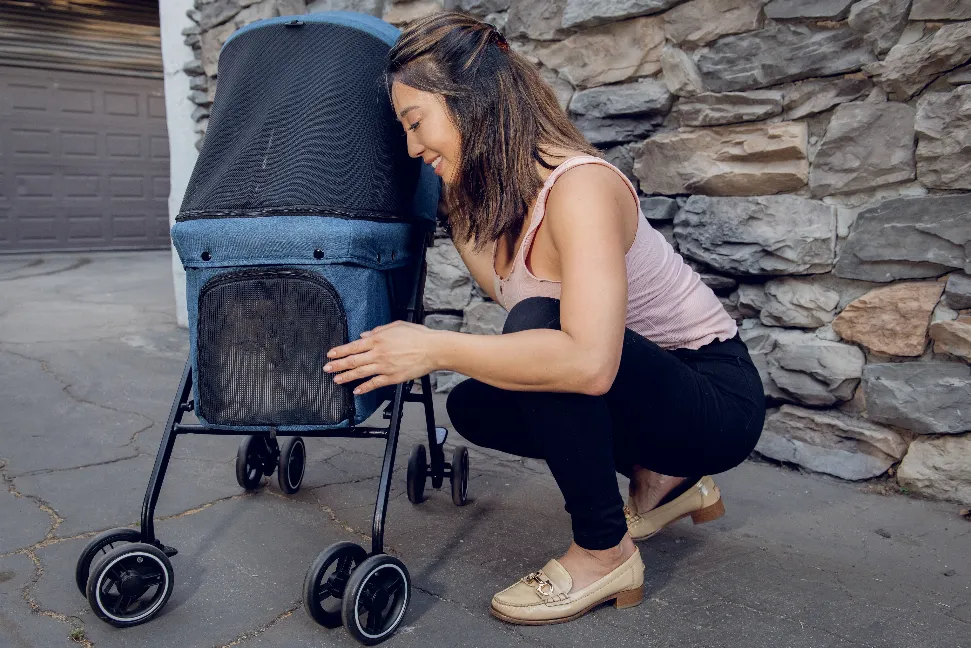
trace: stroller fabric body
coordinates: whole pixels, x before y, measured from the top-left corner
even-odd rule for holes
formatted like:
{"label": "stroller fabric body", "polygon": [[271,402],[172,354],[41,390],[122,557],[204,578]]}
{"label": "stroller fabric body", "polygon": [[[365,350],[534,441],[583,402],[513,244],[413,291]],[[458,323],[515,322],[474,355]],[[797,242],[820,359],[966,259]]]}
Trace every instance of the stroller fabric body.
{"label": "stroller fabric body", "polygon": [[218,92],[203,146],[171,235],[186,272],[195,412],[202,423],[233,429],[313,430],[359,425],[391,396],[387,388],[355,398],[352,385],[338,385],[323,370],[328,349],[358,338],[361,332],[399,318],[415,288],[416,265],[423,262],[423,245],[435,218],[440,182],[427,166],[407,155],[405,136],[393,113],[384,85],[385,59],[399,32],[383,21],[343,11],[261,21],[237,31],[224,45],[219,61]]}

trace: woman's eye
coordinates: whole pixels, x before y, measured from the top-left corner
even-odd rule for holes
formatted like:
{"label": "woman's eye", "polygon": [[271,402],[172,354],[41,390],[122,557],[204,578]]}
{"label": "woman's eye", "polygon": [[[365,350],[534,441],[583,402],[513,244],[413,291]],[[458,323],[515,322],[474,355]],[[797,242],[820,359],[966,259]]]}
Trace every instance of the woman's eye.
{"label": "woman's eye", "polygon": [[422,121],[419,120],[409,127],[409,130],[413,131],[417,130]]}

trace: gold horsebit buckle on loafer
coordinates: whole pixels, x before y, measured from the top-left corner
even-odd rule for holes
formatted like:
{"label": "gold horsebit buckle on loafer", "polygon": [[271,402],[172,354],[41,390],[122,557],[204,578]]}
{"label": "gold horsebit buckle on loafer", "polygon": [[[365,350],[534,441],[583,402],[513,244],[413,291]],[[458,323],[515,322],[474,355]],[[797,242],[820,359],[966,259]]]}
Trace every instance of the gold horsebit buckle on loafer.
{"label": "gold horsebit buckle on loafer", "polygon": [[536,586],[535,588],[538,594],[544,598],[548,598],[552,597],[554,591],[552,582],[543,574],[540,572],[532,572],[520,580],[525,584],[531,586]]}

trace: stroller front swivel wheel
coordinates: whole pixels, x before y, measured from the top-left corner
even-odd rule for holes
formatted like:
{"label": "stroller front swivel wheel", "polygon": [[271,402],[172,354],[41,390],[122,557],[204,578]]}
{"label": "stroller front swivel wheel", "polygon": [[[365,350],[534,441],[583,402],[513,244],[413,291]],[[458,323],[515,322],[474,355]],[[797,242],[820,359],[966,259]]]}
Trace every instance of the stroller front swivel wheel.
{"label": "stroller front swivel wheel", "polygon": [[282,491],[287,494],[294,494],[299,490],[305,473],[306,459],[306,448],[302,437],[295,436],[288,439],[281,448],[278,463],[278,482]]}
{"label": "stroller front swivel wheel", "polygon": [[163,607],[170,597],[174,582],[174,571],[168,557],[156,547],[145,543],[136,542],[117,547],[101,557],[93,567],[86,588],[86,594],[90,607],[100,619],[116,627],[128,627],[147,622]]}
{"label": "stroller front swivel wheel", "polygon": [[260,486],[263,476],[271,475],[277,462],[279,448],[275,439],[254,435],[250,435],[243,438],[238,448],[236,462],[236,476],[238,484],[247,491],[254,490]]}
{"label": "stroller front swivel wheel", "polygon": [[341,606],[346,586],[354,569],[366,560],[367,552],[357,544],[349,542],[338,542],[319,553],[305,576],[304,589],[304,606],[309,615],[318,623],[329,628],[337,628],[341,623]]}
{"label": "stroller front swivel wheel", "polygon": [[378,554],[368,558],[354,570],[345,590],[342,605],[342,617],[344,625],[349,634],[364,645],[372,645],[382,642],[393,634],[402,621],[410,601],[410,576],[406,567],[400,560],[385,554]]}
{"label": "stroller front swivel wheel", "polygon": [[469,471],[469,456],[468,449],[464,446],[458,446],[454,449],[451,467],[451,473],[450,477],[452,501],[457,506],[464,506],[467,502]]}
{"label": "stroller front swivel wheel", "polygon": [[424,445],[418,444],[414,448],[409,459],[407,467],[407,494],[409,501],[413,504],[420,504],[424,499],[424,492],[428,470],[428,465],[426,451]]}

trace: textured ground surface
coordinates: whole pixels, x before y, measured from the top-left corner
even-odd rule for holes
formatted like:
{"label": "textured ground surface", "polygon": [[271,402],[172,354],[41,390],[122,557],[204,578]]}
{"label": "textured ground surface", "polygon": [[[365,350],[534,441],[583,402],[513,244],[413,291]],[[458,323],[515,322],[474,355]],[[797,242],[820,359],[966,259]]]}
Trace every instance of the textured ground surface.
{"label": "textured ground surface", "polygon": [[[103,529],[134,524],[187,350],[186,332],[174,324],[169,254],[145,253],[0,257],[0,462],[4,484],[0,496],[0,648],[71,646],[71,630],[83,629],[84,641],[99,647],[356,646],[343,630],[325,630],[308,619],[300,599],[304,573],[316,554],[333,542],[351,539],[367,546],[383,441],[308,439],[310,458],[304,488],[295,496],[283,496],[274,482],[254,494],[242,494],[232,474],[237,438],[179,438],[157,512],[159,538],[181,551],[174,559],[176,590],[166,607],[152,623],[125,630],[110,628],[95,617],[72,583],[75,560],[88,539]],[[406,563],[414,580],[413,600],[402,628],[387,646],[545,646],[948,647],[971,647],[971,524],[957,516],[957,506],[876,494],[869,488],[750,462],[718,478],[729,514],[699,528],[683,521],[640,547],[648,569],[644,604],[624,612],[605,607],[569,624],[529,629],[504,625],[487,614],[490,595],[566,548],[570,525],[554,482],[542,464],[473,448],[469,506],[456,509],[443,489],[415,508],[405,498],[403,469],[410,447],[421,438],[422,410],[409,404],[397,462],[386,534],[388,550]],[[442,401],[437,402],[439,422],[447,424]]]}

